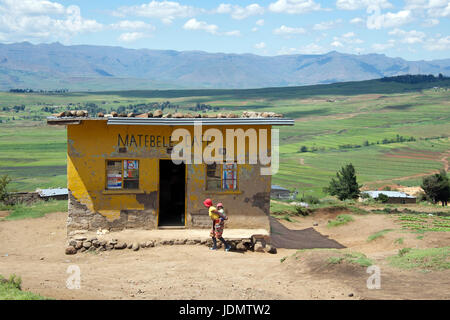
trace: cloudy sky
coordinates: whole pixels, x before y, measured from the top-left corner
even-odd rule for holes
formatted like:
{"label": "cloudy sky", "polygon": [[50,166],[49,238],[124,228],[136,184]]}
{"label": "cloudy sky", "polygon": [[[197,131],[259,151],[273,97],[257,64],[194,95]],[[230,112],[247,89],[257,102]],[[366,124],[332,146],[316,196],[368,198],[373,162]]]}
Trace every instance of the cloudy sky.
{"label": "cloudy sky", "polygon": [[102,0],[0,0],[0,43],[28,41],[34,43],[49,43],[58,41],[66,45],[79,44],[111,45],[132,48],[187,50],[199,50],[211,52],[248,53],[263,55],[296,54],[318,54],[335,50],[341,52],[358,54],[373,53],[383,53],[389,56],[413,60],[450,58],[450,0],[314,0],[218,1],[212,0],[196,1]]}

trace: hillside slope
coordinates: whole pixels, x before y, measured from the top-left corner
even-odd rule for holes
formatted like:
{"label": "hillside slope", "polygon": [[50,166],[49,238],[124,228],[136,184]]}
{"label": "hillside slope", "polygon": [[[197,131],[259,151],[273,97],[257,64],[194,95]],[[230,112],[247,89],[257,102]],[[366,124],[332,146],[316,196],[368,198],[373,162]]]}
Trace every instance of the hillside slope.
{"label": "hillside slope", "polygon": [[71,90],[109,90],[183,88],[251,88],[307,85],[373,79],[402,74],[439,74],[450,75],[450,59],[430,61],[407,61],[400,58],[390,58],[380,54],[355,55],[332,52],[320,55],[303,55],[259,56],[251,54],[236,54],[210,53],[198,51],[185,51],[181,52],[168,50],[128,49],[120,47],[83,45],[65,46],[58,43],[33,45],[27,42],[11,44],[0,44],[0,90],[7,90],[11,88],[23,88],[44,89],[67,88]]}

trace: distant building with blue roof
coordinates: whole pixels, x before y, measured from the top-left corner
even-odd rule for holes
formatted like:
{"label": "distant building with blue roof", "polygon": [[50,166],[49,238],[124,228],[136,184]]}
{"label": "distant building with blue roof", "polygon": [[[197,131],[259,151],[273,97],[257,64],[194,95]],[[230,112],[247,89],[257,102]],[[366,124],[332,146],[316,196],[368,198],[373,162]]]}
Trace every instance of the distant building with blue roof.
{"label": "distant building with blue roof", "polygon": [[389,198],[387,202],[385,203],[394,203],[401,204],[412,203],[416,203],[416,197],[407,194],[403,192],[395,191],[387,191],[381,190],[383,191],[364,191],[360,193],[364,194],[368,194],[371,198],[376,199],[378,198],[380,194],[384,194],[385,195]]}

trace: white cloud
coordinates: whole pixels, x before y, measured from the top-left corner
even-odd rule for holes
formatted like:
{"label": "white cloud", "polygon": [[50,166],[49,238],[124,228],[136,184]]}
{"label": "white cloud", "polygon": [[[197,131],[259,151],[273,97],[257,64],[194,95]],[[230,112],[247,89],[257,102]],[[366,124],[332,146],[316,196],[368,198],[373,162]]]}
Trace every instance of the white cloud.
{"label": "white cloud", "polygon": [[424,46],[425,49],[429,51],[441,51],[450,50],[450,36],[445,36],[447,37],[433,38],[428,40]]}
{"label": "white cloud", "polygon": [[345,10],[356,10],[374,8],[385,9],[393,7],[391,3],[389,1],[385,0],[337,0],[336,2],[336,6],[338,9]]}
{"label": "white cloud", "polygon": [[338,24],[342,23],[342,19],[338,19],[333,21],[328,21],[315,24],[313,27],[314,30],[322,31],[323,30],[327,30],[333,28]]}
{"label": "white cloud", "polygon": [[48,15],[57,14],[64,14],[66,10],[64,6],[59,3],[42,0],[23,0],[19,1],[11,0],[2,0],[0,2],[2,5],[1,11],[7,8],[14,9],[14,14],[29,15],[37,15],[44,14]]}
{"label": "white cloud", "polygon": [[288,26],[283,25],[273,30],[273,34],[280,35],[288,35],[301,34],[305,34],[306,32],[306,30],[300,27],[301,28],[286,27]]}
{"label": "white cloud", "polygon": [[387,49],[393,48],[395,45],[395,40],[390,39],[387,43],[375,43],[371,46],[373,50],[378,51],[383,51]]}
{"label": "white cloud", "polygon": [[357,35],[353,32],[348,32],[339,37],[333,37],[333,41],[334,40],[331,44],[331,46],[338,47],[343,47],[350,48],[351,45],[364,43],[364,41],[356,37]]}
{"label": "white cloud", "polygon": [[235,30],[231,31],[223,32],[222,35],[229,36],[241,36],[241,32],[238,30]]}
{"label": "white cloud", "polygon": [[307,54],[315,54],[324,53],[325,51],[325,49],[319,45],[314,43],[312,43],[305,46],[302,46],[300,49],[300,53]]}
{"label": "white cloud", "polygon": [[311,43],[311,44],[306,45],[299,48],[293,48],[283,47],[279,50],[277,54],[279,55],[298,54],[320,54],[326,52],[325,48],[324,48],[319,45],[315,43]]}
{"label": "white cloud", "polygon": [[120,17],[131,16],[136,16],[143,17],[160,19],[164,23],[172,23],[174,19],[181,18],[190,17],[205,10],[199,9],[191,6],[185,5],[181,5],[180,3],[171,1],[151,1],[151,2],[139,5],[131,6],[123,6],[114,11],[113,15]]}
{"label": "white cloud", "polygon": [[260,15],[264,13],[264,8],[262,7],[258,4],[254,3],[249,5],[245,7],[242,7],[238,5],[226,4],[220,4],[218,8],[214,11],[217,13],[224,14],[230,14],[232,18],[237,20],[241,20],[253,15]]}
{"label": "white cloud", "polygon": [[152,30],[152,31],[156,29],[153,25],[146,23],[142,21],[135,21],[123,20],[118,22],[111,25],[111,27],[115,29],[130,30]]}
{"label": "white cloud", "polygon": [[361,17],[357,17],[350,20],[351,25],[352,24],[363,24],[365,22],[364,19],[360,18]]}
{"label": "white cloud", "polygon": [[430,8],[428,11],[429,16],[434,17],[450,17],[450,2],[448,2],[446,7],[440,7]]}
{"label": "white cloud", "polygon": [[443,17],[450,17],[450,1],[446,0],[405,0],[406,4],[405,5],[405,9],[426,13],[428,16],[436,18]]}
{"label": "white cloud", "polygon": [[353,32],[350,32],[343,34],[342,37],[347,38],[351,38],[356,36],[357,35]]}
{"label": "white cloud", "polygon": [[426,19],[426,21],[425,19],[421,25],[424,27],[432,27],[437,25],[441,22],[437,19]]}
{"label": "white cloud", "polygon": [[182,26],[186,30],[198,30],[207,32],[214,35],[235,36],[240,36],[241,34],[239,30],[236,30],[224,32],[219,32],[219,30],[218,26],[213,24],[209,24],[203,21],[199,21],[194,18],[193,18],[189,20]]}
{"label": "white cloud", "polygon": [[256,44],[253,46],[257,49],[262,49],[266,48],[266,44],[263,42],[261,42]]}
{"label": "white cloud", "polygon": [[67,40],[74,35],[87,32],[95,32],[102,29],[103,25],[94,20],[84,19],[81,15],[80,7],[73,5],[66,7],[56,2],[41,0],[26,0],[20,1],[4,0],[0,0],[0,40],[9,42],[29,40],[46,41],[63,40]]}
{"label": "white cloud", "polygon": [[297,14],[301,14],[313,11],[321,10],[320,4],[315,3],[314,0],[279,0],[269,5],[269,10],[273,12],[280,13]]}
{"label": "white cloud", "polygon": [[256,21],[256,25],[261,26],[263,26],[265,22],[264,19],[260,19]]}
{"label": "white cloud", "polygon": [[336,40],[332,42],[331,45],[331,46],[336,47],[343,47],[344,45],[340,42]]}
{"label": "white cloud", "polygon": [[194,18],[193,18],[189,20],[184,24],[183,28],[187,30],[200,30],[205,31],[212,34],[217,34],[218,32],[218,26],[213,24],[206,24],[208,23],[202,21],[198,21]]}
{"label": "white cloud", "polygon": [[118,40],[120,41],[127,42],[132,42],[142,38],[148,37],[150,35],[140,32],[130,32],[128,33],[123,33],[119,36]]}
{"label": "white cloud", "polygon": [[379,10],[374,10],[374,13],[370,16],[367,19],[366,25],[368,29],[376,29],[397,27],[411,22],[414,19],[410,10],[403,10],[396,13],[388,12],[382,15]]}
{"label": "white cloud", "polygon": [[390,35],[401,38],[400,39],[401,44],[402,43],[411,44],[422,43],[426,37],[425,33],[416,30],[406,31],[397,28],[389,32],[389,36]]}

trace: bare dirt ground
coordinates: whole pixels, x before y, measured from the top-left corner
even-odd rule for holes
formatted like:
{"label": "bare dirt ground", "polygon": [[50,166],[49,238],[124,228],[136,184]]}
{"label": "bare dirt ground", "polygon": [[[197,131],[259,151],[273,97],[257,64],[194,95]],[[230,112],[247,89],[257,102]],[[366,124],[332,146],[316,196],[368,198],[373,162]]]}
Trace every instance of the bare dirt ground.
{"label": "bare dirt ground", "polygon": [[0,218],[3,218],[9,215],[10,212],[8,211],[1,211],[0,209]]}
{"label": "bare dirt ground", "polygon": [[[290,229],[303,229],[318,223],[315,229],[346,246],[344,250],[363,252],[381,267],[381,289],[367,289],[366,282],[369,275],[364,267],[345,264],[329,266],[325,260],[336,251],[322,249],[297,252],[297,250],[279,249],[277,254],[249,252],[241,253],[236,252],[210,251],[206,246],[194,245],[162,246],[144,249],[134,252],[130,250],[116,250],[99,253],[80,253],[70,256],[64,254],[66,242],[65,213],[53,213],[41,218],[12,221],[0,221],[0,274],[7,276],[13,273],[22,277],[23,289],[58,299],[218,299],[316,299],[450,299],[450,273],[446,271],[423,273],[416,271],[404,271],[388,266],[384,258],[395,253],[401,246],[394,243],[395,231],[368,244],[366,238],[374,232],[387,228],[399,228],[396,222],[387,215],[354,216],[355,221],[347,225],[331,229],[326,227],[326,222],[342,212],[331,212],[323,211],[316,215],[298,219],[298,223],[281,222]],[[417,240],[413,234],[401,233],[405,242],[403,247],[427,247],[448,246],[450,242],[448,233],[425,233],[423,240]],[[66,289],[67,268],[71,265],[78,265],[81,271],[81,290]]]}

